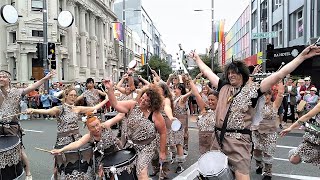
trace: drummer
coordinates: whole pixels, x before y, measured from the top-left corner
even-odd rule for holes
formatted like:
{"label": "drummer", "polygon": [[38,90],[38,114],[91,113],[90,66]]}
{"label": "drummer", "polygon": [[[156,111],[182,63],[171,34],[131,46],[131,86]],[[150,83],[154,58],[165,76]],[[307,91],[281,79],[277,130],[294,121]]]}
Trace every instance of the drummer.
{"label": "drummer", "polygon": [[166,158],[165,152],[166,142],[166,129],[164,119],[160,113],[162,102],[162,97],[159,88],[155,85],[150,85],[146,90],[145,88],[137,98],[137,101],[133,100],[119,101],[115,98],[111,80],[109,80],[104,82],[105,86],[108,90],[108,96],[112,105],[117,111],[122,113],[126,113],[127,119],[127,129],[124,133],[128,140],[132,141],[137,152],[137,161],[136,168],[138,179],[148,179],[148,167],[156,151],[159,146],[159,135],[160,137],[160,161],[164,161]]}
{"label": "drummer", "polygon": [[270,90],[265,93],[263,97],[260,98],[257,106],[255,115],[253,119],[263,120],[258,123],[253,122],[253,124],[251,128],[252,132],[252,140],[254,145],[253,156],[256,161],[256,168],[257,166],[256,173],[261,175],[264,168],[264,180],[271,179],[272,175],[272,168],[273,156],[275,152],[276,147],[277,135],[277,126],[276,128],[277,113],[279,108],[282,103],[283,98],[284,88],[282,81],[278,82],[278,92],[276,98],[274,102],[272,102],[272,91]]}
{"label": "drummer", "polygon": [[[298,164],[302,162],[309,163],[310,163],[318,167],[320,167],[320,131],[319,133],[320,125],[320,103],[318,103],[315,107],[306,114],[298,119],[298,120],[289,127],[286,129],[280,132],[280,134],[282,137],[288,134],[292,130],[297,128],[303,124],[308,121],[309,124],[309,126],[306,126],[305,133],[303,137],[303,141],[298,147],[293,149],[289,151],[289,161],[293,164]],[[310,121],[310,119],[314,117],[315,115],[316,117],[315,121]]]}
{"label": "drummer", "polygon": [[279,70],[266,78],[260,83],[256,82],[252,83],[248,83],[249,75],[249,68],[241,61],[233,61],[225,67],[225,75],[227,82],[223,82],[200,58],[197,53],[193,52],[189,53],[189,57],[193,58],[205,76],[209,79],[213,86],[219,90],[219,96],[225,98],[219,98],[216,110],[216,130],[217,134],[214,138],[212,149],[219,149],[228,156],[228,160],[234,171],[237,180],[245,180],[250,179],[250,163],[251,141],[250,136],[251,132],[249,128],[251,125],[253,108],[255,108],[257,100],[262,94],[268,90],[281,79],[294,70],[305,60],[317,55],[320,55],[320,47],[313,45],[311,45],[301,52],[296,58]]}
{"label": "drummer", "polygon": [[[108,100],[108,98],[96,105],[92,107],[76,106],[74,105],[77,97],[77,94],[75,88],[71,86],[69,86],[64,90],[63,94],[64,100],[63,98],[64,103],[62,105],[54,107],[50,109],[27,109],[26,113],[33,114],[33,113],[40,114],[44,114],[53,116],[57,116],[57,137],[55,147],[62,147],[80,139],[82,137],[79,131],[78,121],[81,120],[81,114],[93,111],[101,108]],[[79,175],[79,177],[84,178],[90,176],[92,176],[92,172],[90,172],[90,167],[84,171],[87,172],[79,172],[76,170],[74,170],[73,174],[64,174],[62,169],[59,170],[59,172],[55,172],[59,179],[66,179],[74,177],[74,175]],[[55,162],[55,170],[59,169],[58,165]]]}
{"label": "drummer", "polygon": [[200,154],[203,154],[209,151],[210,151],[210,146],[211,148],[213,140],[212,138],[214,134],[215,124],[215,110],[217,105],[218,99],[218,92],[214,91],[210,92],[207,93],[207,101],[201,96],[197,87],[194,83],[194,81],[190,81],[190,84],[192,92],[195,97],[200,110],[200,114],[198,118],[197,123],[199,130],[199,150]]}
{"label": "drummer", "polygon": [[[116,87],[122,94],[122,95],[117,99],[121,101],[126,100],[132,100],[134,98],[133,95],[134,91],[136,90],[134,85],[134,81],[132,76],[131,73],[125,73],[122,78],[118,83]],[[125,86],[127,87],[122,87],[125,81],[127,82]]]}
{"label": "drummer", "polygon": [[[111,178],[112,176],[111,172],[104,172],[102,168],[101,161],[104,155],[121,150],[122,146],[119,140],[115,136],[112,131],[109,121],[102,123],[100,121],[95,115],[94,117],[92,111],[85,114],[87,117],[86,124],[89,131],[88,133],[78,140],[69,144],[60,149],[54,149],[50,152],[54,155],[58,155],[64,152],[77,149],[83,146],[88,143],[92,144],[95,149],[94,156],[96,164],[95,165],[96,175],[99,175],[102,179],[101,175],[106,173],[107,177]],[[117,174],[120,175],[124,169],[125,170],[130,171],[134,169],[134,163],[132,163],[126,167],[119,168]],[[116,120],[117,116],[114,118],[109,120],[111,121]]]}
{"label": "drummer", "polygon": [[[0,111],[0,119],[1,117],[0,123],[2,127],[0,131],[0,135],[16,135],[20,138],[22,143],[22,129],[19,122],[19,115],[11,117],[13,115],[18,114],[20,110],[19,104],[23,96],[34,90],[38,88],[45,82],[56,74],[53,72],[48,73],[45,77],[24,89],[17,89],[11,86],[11,74],[4,70],[0,70]],[[30,170],[30,166],[24,149],[22,149],[22,160],[25,165],[26,179],[31,180],[32,178]],[[12,160],[18,158],[16,157],[21,155],[13,153],[15,152],[10,153],[9,154],[7,150],[6,155],[7,157],[1,161],[1,168],[8,164],[12,164]],[[3,156],[1,151],[0,156]],[[8,116],[11,118],[4,118]],[[9,126],[7,129],[7,124]]]}

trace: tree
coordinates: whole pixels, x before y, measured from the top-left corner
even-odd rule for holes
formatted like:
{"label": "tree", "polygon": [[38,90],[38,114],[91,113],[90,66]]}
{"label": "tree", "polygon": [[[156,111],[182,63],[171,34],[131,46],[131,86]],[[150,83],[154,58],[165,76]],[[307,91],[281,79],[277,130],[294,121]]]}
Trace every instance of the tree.
{"label": "tree", "polygon": [[[172,72],[172,68],[169,66],[165,60],[160,58],[157,56],[152,56],[148,62],[149,66],[159,74],[159,69],[160,71],[160,73],[161,79],[166,80]],[[140,69],[139,73],[144,79],[148,79],[147,76],[147,69],[149,68],[147,64],[144,64]],[[152,77],[150,69],[149,70],[149,77]]]}

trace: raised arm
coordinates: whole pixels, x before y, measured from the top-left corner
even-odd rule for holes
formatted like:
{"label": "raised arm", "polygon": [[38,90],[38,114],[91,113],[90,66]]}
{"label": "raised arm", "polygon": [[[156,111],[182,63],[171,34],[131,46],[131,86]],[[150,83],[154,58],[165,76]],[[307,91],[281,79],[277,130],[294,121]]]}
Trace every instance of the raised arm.
{"label": "raised arm", "polygon": [[55,149],[51,150],[51,154],[56,155],[57,155],[63,152],[77,149],[89,142],[91,137],[90,138],[90,134],[85,134],[84,136],[77,141],[71,143],[67,145],[60,149]]}
{"label": "raised arm", "polygon": [[282,103],[283,99],[284,90],[284,86],[282,82],[282,79],[278,84],[278,89],[277,89],[278,91],[277,96],[273,104],[273,108],[278,110]]}
{"label": "raised arm", "polygon": [[28,108],[26,111],[27,114],[42,114],[49,115],[53,116],[58,114],[61,111],[56,107],[52,107],[54,108],[46,109],[36,109]]}
{"label": "raised arm", "polygon": [[140,76],[139,74],[138,79],[144,83],[145,85],[149,85],[150,83],[145,79],[141,77],[141,74]]}
{"label": "raised arm", "polygon": [[116,116],[110,119],[105,121],[105,122],[102,123],[102,127],[106,128],[110,128],[111,127],[115,124],[122,120],[125,116],[125,113],[118,113]]}
{"label": "raised arm", "polygon": [[319,56],[320,54],[320,46],[312,45],[310,45],[301,52],[297,57],[282,68],[278,71],[269,76],[263,80],[262,81],[260,87],[261,92],[265,92],[267,91],[275,84],[281,79],[282,79],[293,71],[304,61],[315,56]]}
{"label": "raised arm", "polygon": [[197,53],[193,52],[192,51],[189,55],[189,58],[192,58],[197,64],[201,72],[208,78],[211,83],[212,83],[213,87],[218,88],[219,78],[207,65],[203,62]]}
{"label": "raised arm", "polygon": [[193,81],[190,81],[190,85],[192,94],[195,96],[198,107],[199,105],[200,110],[200,114],[202,114],[206,111],[205,109],[206,105],[201,96],[199,92],[198,93],[198,89]]}
{"label": "raised arm", "polygon": [[94,111],[99,109],[103,107],[109,100],[108,98],[105,98],[103,101],[96,105],[92,107],[80,106],[78,106],[76,107],[78,112],[81,113],[85,113]]}
{"label": "raised arm", "polygon": [[310,119],[316,115],[320,112],[320,103],[318,103],[313,109],[306,114],[301,117],[294,123],[289,127],[286,129],[280,132],[280,135],[283,136],[287,135],[291,130],[295,129],[300,126],[300,123],[308,121]]}
{"label": "raised arm", "polygon": [[135,106],[136,102],[137,101],[132,100],[124,101],[118,101],[114,95],[113,84],[111,80],[105,80],[104,83],[105,86],[108,90],[108,97],[110,101],[112,107],[114,107],[117,111],[122,113],[126,113]]}
{"label": "raised arm", "polygon": [[171,121],[173,118],[173,112],[172,108],[174,107],[171,107],[171,102],[169,98],[165,98],[164,101],[165,105],[164,106],[165,115],[166,114]]}
{"label": "raised arm", "polygon": [[48,80],[52,78],[51,77],[55,75],[55,72],[53,71],[51,72],[49,72],[45,77],[29,86],[23,90],[22,95],[25,95],[41,86],[43,84]]}
{"label": "raised arm", "polygon": [[125,89],[126,88],[122,87],[122,85],[124,81],[124,80],[128,78],[128,74],[124,74],[123,76],[116,86],[117,89],[123,94],[125,94]]}
{"label": "raised arm", "polygon": [[107,93],[102,91],[103,90],[98,90],[98,94],[105,97],[106,95],[107,97]]}

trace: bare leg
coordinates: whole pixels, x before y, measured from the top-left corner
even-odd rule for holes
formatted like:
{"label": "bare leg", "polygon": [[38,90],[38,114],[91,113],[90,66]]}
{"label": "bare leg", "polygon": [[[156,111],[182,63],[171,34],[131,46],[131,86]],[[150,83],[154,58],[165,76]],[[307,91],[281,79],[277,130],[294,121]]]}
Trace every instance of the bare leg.
{"label": "bare leg", "polygon": [[26,176],[31,176],[30,165],[26,154],[23,148],[22,151],[22,160],[25,166],[24,168],[26,173]]}
{"label": "bare leg", "polygon": [[145,167],[140,173],[139,175],[137,174],[138,179],[141,180],[149,180],[148,173],[148,167]]}

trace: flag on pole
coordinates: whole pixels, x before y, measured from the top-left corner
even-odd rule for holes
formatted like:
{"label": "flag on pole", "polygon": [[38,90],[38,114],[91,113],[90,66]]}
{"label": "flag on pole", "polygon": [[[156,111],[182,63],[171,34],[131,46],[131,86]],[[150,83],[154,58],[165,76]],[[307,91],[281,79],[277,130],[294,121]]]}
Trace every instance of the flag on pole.
{"label": "flag on pole", "polygon": [[214,42],[218,42],[221,43],[223,39],[224,35],[224,32],[225,20],[218,20],[220,21],[216,21],[214,27],[215,27],[214,30]]}
{"label": "flag on pole", "polygon": [[144,59],[145,55],[143,54],[141,54],[141,65],[143,66],[145,63],[145,57]]}
{"label": "flag on pole", "polygon": [[123,36],[122,31],[123,31],[122,27],[123,29],[122,23],[116,22],[118,23],[113,23],[113,32],[114,38],[115,38],[119,41],[123,41]]}

